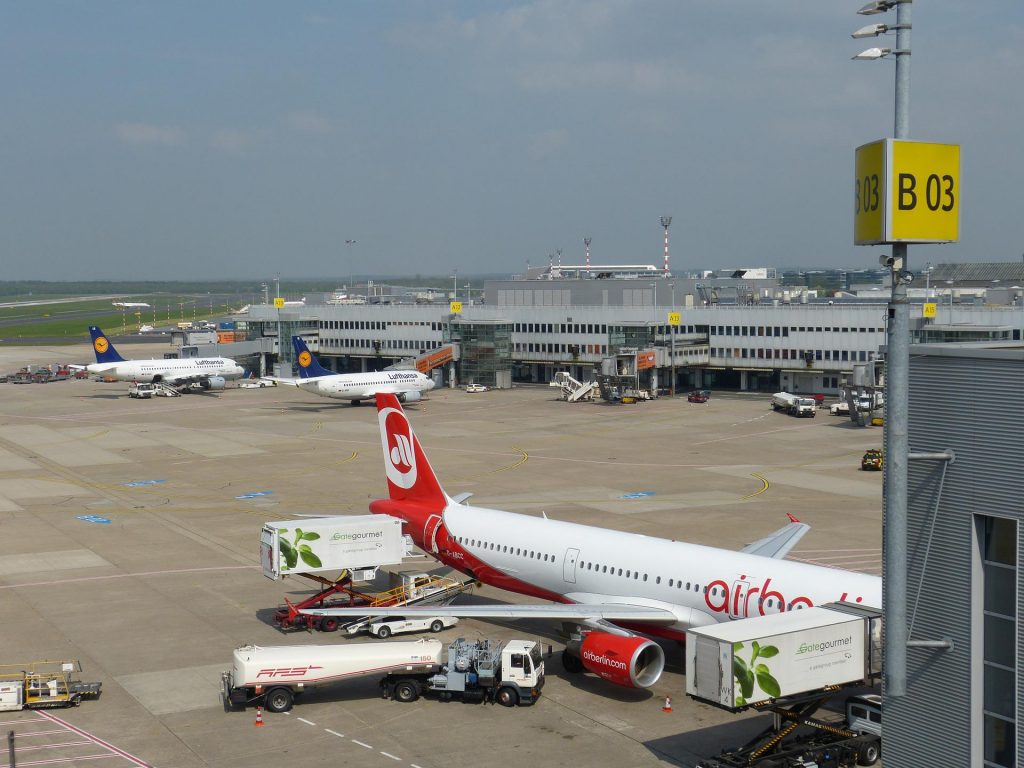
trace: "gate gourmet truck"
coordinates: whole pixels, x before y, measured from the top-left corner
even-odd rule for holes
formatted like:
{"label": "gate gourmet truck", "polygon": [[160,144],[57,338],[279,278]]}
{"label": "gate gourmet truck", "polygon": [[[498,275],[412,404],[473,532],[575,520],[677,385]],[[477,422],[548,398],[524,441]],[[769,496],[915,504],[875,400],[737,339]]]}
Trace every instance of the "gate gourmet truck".
{"label": "gate gourmet truck", "polygon": [[511,640],[503,644],[483,640],[474,642],[459,639],[449,646],[446,665],[442,660],[442,643],[435,639],[422,639],[413,642],[357,643],[329,646],[242,647],[235,650],[232,669],[221,674],[225,702],[232,706],[263,705],[269,712],[285,712],[291,708],[297,695],[314,686],[383,673],[387,674],[380,682],[383,695],[401,702],[412,702],[424,694],[436,694],[442,701],[457,698],[470,702],[494,701],[505,706],[532,703],[539,697],[544,679],[544,667],[537,642],[522,640]]}
{"label": "gate gourmet truck", "polygon": [[328,517],[265,523],[261,533],[261,559],[264,575],[274,580],[293,574],[308,574],[400,564],[408,548],[401,530],[401,519],[380,515]]}
{"label": "gate gourmet truck", "polygon": [[687,631],[687,694],[700,701],[735,712],[751,708],[774,713],[773,724],[747,744],[698,763],[703,768],[746,768],[750,767],[793,768],[824,764],[831,766],[872,765],[878,760],[881,748],[880,727],[862,727],[866,714],[857,718],[849,713],[845,723],[816,718],[815,713],[844,686],[870,685],[881,673],[881,611],[854,604],[840,602]]}

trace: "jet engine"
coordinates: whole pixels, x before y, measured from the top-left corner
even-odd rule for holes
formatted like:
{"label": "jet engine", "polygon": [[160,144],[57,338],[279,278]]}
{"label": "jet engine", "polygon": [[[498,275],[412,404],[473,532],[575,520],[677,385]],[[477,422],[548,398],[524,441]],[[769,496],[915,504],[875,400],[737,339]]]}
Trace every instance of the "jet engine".
{"label": "jet engine", "polygon": [[[580,641],[571,641],[567,646],[566,654],[582,667],[615,684],[626,687],[648,688],[657,682],[665,666],[665,658],[663,649],[651,640],[636,636],[623,636],[600,632],[590,632]],[[568,670],[574,664],[570,662],[566,664]]]}
{"label": "jet engine", "polygon": [[422,393],[416,390],[399,393],[397,395],[400,402],[405,403],[416,402],[422,400]]}
{"label": "jet engine", "polygon": [[201,388],[205,390],[223,390],[225,387],[225,379],[222,377],[216,376],[212,376],[200,383]]}

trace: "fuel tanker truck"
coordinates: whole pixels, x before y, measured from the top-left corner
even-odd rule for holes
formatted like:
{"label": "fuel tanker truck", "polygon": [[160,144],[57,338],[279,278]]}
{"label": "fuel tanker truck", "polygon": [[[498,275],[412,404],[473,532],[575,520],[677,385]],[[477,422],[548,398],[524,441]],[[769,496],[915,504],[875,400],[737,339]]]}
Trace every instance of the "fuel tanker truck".
{"label": "fuel tanker truck", "polygon": [[449,645],[445,662],[441,641],[434,639],[398,642],[351,643],[327,646],[320,645],[266,647],[249,645],[234,650],[232,669],[221,674],[225,700],[230,706],[261,705],[271,712],[285,712],[291,708],[296,697],[308,688],[383,673],[380,685],[384,697],[407,703],[431,693],[444,701],[456,698],[469,702],[491,701],[507,706],[533,703],[539,697],[544,680],[544,666],[537,642],[525,640],[510,640],[500,644],[487,640],[470,641],[460,638]]}

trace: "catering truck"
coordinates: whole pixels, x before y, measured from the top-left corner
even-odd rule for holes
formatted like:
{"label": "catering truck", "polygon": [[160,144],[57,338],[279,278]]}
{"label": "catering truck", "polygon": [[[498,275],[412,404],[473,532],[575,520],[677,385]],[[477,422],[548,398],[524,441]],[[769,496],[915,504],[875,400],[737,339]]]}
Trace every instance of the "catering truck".
{"label": "catering truck", "polygon": [[844,687],[870,685],[881,675],[881,611],[841,601],[818,607],[788,610],[782,613],[688,630],[686,644],[686,693],[699,701],[737,713],[751,707],[776,714],[772,725],[746,745],[701,762],[702,768],[731,768],[735,766],[766,766],[785,768],[810,765],[803,760],[818,760],[834,766],[873,765],[880,756],[880,728],[861,728],[864,717],[839,721],[818,718],[813,715]]}
{"label": "catering truck", "polygon": [[293,574],[314,574],[322,572],[371,568],[400,563],[411,545],[402,535],[402,520],[384,515],[362,515],[315,518],[264,523],[261,535],[261,559],[264,575],[273,580]]}
{"label": "catering truck", "polygon": [[802,397],[794,394],[783,392],[773,394],[771,403],[773,410],[784,412],[791,415],[799,417],[814,417],[816,412],[816,402],[814,398],[810,397]]}
{"label": "catering truck", "polygon": [[327,646],[242,647],[235,650],[232,669],[221,674],[225,702],[232,706],[261,705],[271,712],[285,712],[292,707],[295,697],[310,687],[384,673],[380,683],[383,695],[401,702],[412,702],[424,694],[436,694],[441,699],[459,698],[466,701],[494,701],[505,706],[533,703],[539,696],[544,680],[544,666],[536,641],[512,640],[503,643],[457,640],[449,646],[445,663],[440,640],[422,639],[410,642],[356,643]]}

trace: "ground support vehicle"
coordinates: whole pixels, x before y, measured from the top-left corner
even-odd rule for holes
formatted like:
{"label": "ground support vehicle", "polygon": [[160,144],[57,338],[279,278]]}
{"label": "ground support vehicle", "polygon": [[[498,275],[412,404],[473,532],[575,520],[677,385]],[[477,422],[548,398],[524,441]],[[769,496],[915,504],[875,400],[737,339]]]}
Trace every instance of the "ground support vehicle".
{"label": "ground support vehicle", "polygon": [[814,417],[816,412],[817,405],[815,401],[812,397],[803,397],[789,393],[784,392],[780,392],[773,395],[771,403],[773,410],[784,412],[791,415],[799,417]]}
{"label": "ground support vehicle", "polygon": [[415,701],[422,694],[435,691],[441,699],[460,697],[467,701],[496,701],[506,706],[535,701],[543,684],[544,668],[537,643],[523,640],[510,640],[503,645],[485,640],[470,642],[461,639],[451,644],[444,665],[442,643],[436,639],[422,639],[414,641],[352,643],[324,646],[241,647],[234,651],[232,669],[221,674],[225,705],[232,707],[260,704],[270,712],[287,712],[306,688],[386,673],[380,684],[384,696],[403,702]]}
{"label": "ground support vehicle", "polygon": [[[365,627],[369,634],[380,639],[386,639],[395,634],[432,631],[438,633],[457,624],[459,619],[455,617],[443,616],[388,616],[376,618]],[[346,628],[349,633],[353,634],[361,630],[360,624],[351,625]]]}
{"label": "ground support vehicle", "polygon": [[435,673],[391,672],[381,682],[382,696],[408,704],[423,695],[433,695],[443,701],[458,699],[468,703],[495,702],[507,707],[532,704],[540,697],[544,682],[544,665],[538,644],[532,641],[512,640],[502,644],[487,640],[471,641],[460,638],[449,645],[446,664]]}
{"label": "ground support vehicle", "polygon": [[0,711],[28,709],[70,707],[78,706],[83,699],[100,697],[102,682],[82,682],[77,675],[82,670],[78,662],[51,661],[40,661],[22,665],[0,665]]}
{"label": "ground support vehicle", "polygon": [[884,462],[884,455],[882,450],[878,449],[869,449],[864,454],[861,461],[861,469],[865,471],[882,471]]}
{"label": "ground support vehicle", "polygon": [[709,401],[709,396],[703,391],[693,391],[688,394],[687,397],[688,402],[693,403],[705,403]]}
{"label": "ground support vehicle", "polygon": [[461,581],[449,577],[432,576],[422,573],[402,575],[399,586],[380,592],[359,591],[353,588],[351,572],[345,572],[340,579],[334,581],[312,574],[300,574],[305,578],[320,584],[324,587],[321,591],[295,604],[289,602],[275,612],[274,621],[281,630],[298,629],[332,632],[344,627],[351,635],[366,629],[379,617],[370,616],[360,617],[312,616],[302,615],[300,611],[313,608],[350,607],[360,606],[377,607],[424,604],[446,605],[459,595],[471,589],[475,584],[473,580]]}
{"label": "ground support vehicle", "polygon": [[129,398],[147,399],[151,398],[156,394],[157,390],[156,386],[152,383],[140,382],[132,382],[129,386]]}
{"label": "ground support vehicle", "polygon": [[847,713],[846,720],[832,722],[812,716],[828,701],[830,695],[803,700],[798,697],[784,702],[780,701],[764,709],[773,713],[773,724],[743,746],[699,762],[696,768],[807,768],[811,766],[825,766],[839,768],[876,765],[881,756],[880,730],[871,727],[876,724],[880,726],[880,708],[877,709],[877,722],[860,729],[861,719],[852,714],[855,709],[865,710],[864,699],[878,697],[849,697],[846,707]]}
{"label": "ground support vehicle", "polygon": [[881,674],[881,611],[841,601],[820,607],[797,609],[687,631],[687,694],[698,700],[734,712],[753,709],[774,714],[772,725],[745,745],[698,764],[704,768],[734,768],[752,766],[767,768],[873,765],[880,755],[880,708],[876,728],[865,713],[865,697],[857,697],[859,709],[855,712],[848,704],[846,722],[817,719],[814,714],[844,686],[872,684]]}

